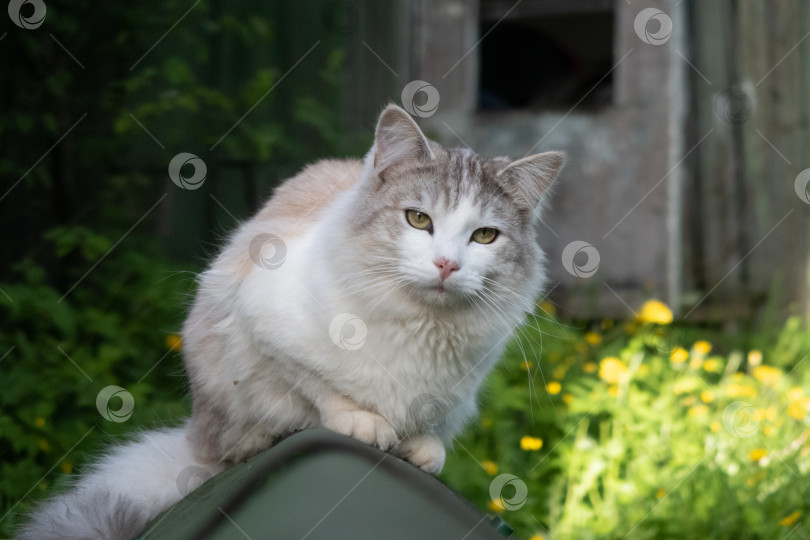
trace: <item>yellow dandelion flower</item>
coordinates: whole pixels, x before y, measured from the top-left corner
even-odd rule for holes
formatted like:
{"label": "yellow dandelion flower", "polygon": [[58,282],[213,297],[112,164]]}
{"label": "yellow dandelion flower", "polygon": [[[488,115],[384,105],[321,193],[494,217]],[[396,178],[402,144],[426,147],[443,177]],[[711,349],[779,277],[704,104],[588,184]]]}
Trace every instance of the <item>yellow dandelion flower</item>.
{"label": "yellow dandelion flower", "polygon": [[646,323],[651,323],[665,325],[671,323],[673,319],[673,315],[672,312],[668,306],[659,300],[648,300],[642,307],[638,316],[639,321]]}
{"label": "yellow dandelion flower", "polygon": [[71,474],[73,466],[71,462],[69,462],[65,461],[60,464],[60,467],[63,474]]}
{"label": "yellow dandelion flower", "polygon": [[721,423],[717,421],[712,421],[709,427],[711,431],[715,433],[716,433],[720,431],[722,427]]}
{"label": "yellow dandelion flower", "polygon": [[656,498],[661,499],[662,499],[667,495],[668,491],[662,488],[659,488],[656,493]]}
{"label": "yellow dandelion flower", "polygon": [[559,361],[561,356],[560,353],[556,351],[553,351],[548,354],[549,361],[555,362]]}
{"label": "yellow dandelion flower", "polygon": [[561,389],[561,385],[559,382],[555,381],[551,381],[546,385],[546,389],[549,394],[551,395],[555,395],[560,393]]}
{"label": "yellow dandelion flower", "polygon": [[777,418],[777,408],[772,406],[765,409],[758,410],[761,417],[764,418],[770,422],[775,422]]}
{"label": "yellow dandelion flower", "polygon": [[763,355],[761,351],[757,350],[752,350],[748,352],[747,358],[748,364],[755,367],[761,365],[763,360]]}
{"label": "yellow dandelion flower", "polygon": [[752,487],[756,485],[757,481],[757,479],[753,477],[748,477],[746,480],[746,486],[748,487]]}
{"label": "yellow dandelion flower", "polygon": [[552,316],[556,315],[556,309],[555,305],[551,302],[546,300],[540,303],[540,308],[546,313]]}
{"label": "yellow dandelion flower", "polygon": [[533,534],[535,535],[531,536],[529,540],[545,540],[545,538],[543,535],[539,534]]}
{"label": "yellow dandelion flower", "polygon": [[715,357],[707,359],[702,366],[705,371],[710,372],[716,373],[720,372],[723,368],[722,362],[718,358]]}
{"label": "yellow dandelion flower", "polygon": [[803,397],[803,388],[799,387],[792,387],[788,392],[788,399],[791,401],[800,401]]}
{"label": "yellow dandelion flower", "polygon": [[604,330],[609,330],[613,328],[614,326],[614,321],[611,319],[606,319],[601,321],[601,328]]}
{"label": "yellow dandelion flower", "polygon": [[711,391],[707,390],[704,390],[701,394],[701,400],[705,403],[710,403],[714,401],[714,395]]}
{"label": "yellow dandelion flower", "polygon": [[49,452],[51,448],[48,441],[45,439],[41,438],[39,439],[38,440],[38,446],[41,451],[45,452]]}
{"label": "yellow dandelion flower", "polygon": [[34,423],[36,427],[40,428],[44,427],[46,422],[45,418],[41,417],[36,417]]}
{"label": "yellow dandelion flower", "polygon": [[480,423],[483,428],[488,428],[492,426],[492,419],[490,418],[482,418]]}
{"label": "yellow dandelion flower", "polygon": [[782,379],[783,373],[779,368],[765,365],[761,365],[754,368],[752,375],[759,381],[768,386],[774,386]]}
{"label": "yellow dandelion flower", "polygon": [[574,396],[570,394],[563,394],[562,399],[563,403],[567,405],[574,401]]}
{"label": "yellow dandelion flower", "polygon": [[166,337],[166,346],[169,350],[176,351],[180,351],[182,346],[182,337],[176,334],[171,334]]}
{"label": "yellow dandelion flower", "polygon": [[802,399],[797,401],[791,401],[788,406],[787,411],[788,415],[798,420],[804,420],[807,412],[806,400]]}
{"label": "yellow dandelion flower", "polygon": [[606,357],[601,360],[599,367],[599,377],[611,384],[617,384],[626,380],[628,374],[628,370],[625,364],[617,357]]}
{"label": "yellow dandelion flower", "polygon": [[611,384],[608,391],[610,397],[618,397],[619,393],[619,386],[615,384]]}
{"label": "yellow dandelion flower", "polygon": [[489,503],[489,509],[494,512],[499,513],[503,512],[505,508],[501,499],[496,500],[491,500]]}
{"label": "yellow dandelion flower", "polygon": [[530,371],[532,368],[532,362],[528,360],[522,360],[521,363],[521,369],[525,371]]}
{"label": "yellow dandelion flower", "polygon": [[780,525],[786,527],[790,527],[797,523],[803,513],[799,509],[789,515],[781,519],[779,522]]}
{"label": "yellow dandelion flower", "polygon": [[576,351],[581,353],[585,353],[588,351],[588,347],[586,343],[578,342],[580,343],[576,343],[574,347]]}
{"label": "yellow dandelion flower", "polygon": [[649,367],[647,364],[643,364],[638,367],[637,373],[641,376],[645,376],[650,373],[649,372]]}
{"label": "yellow dandelion flower", "polygon": [[673,348],[670,354],[670,360],[672,363],[679,364],[685,362],[689,355],[688,351],[682,347],[678,346],[678,347]]}
{"label": "yellow dandelion flower", "polygon": [[697,370],[701,368],[703,364],[705,358],[701,355],[695,355],[690,359],[689,363],[689,367],[693,370]]}
{"label": "yellow dandelion flower", "polygon": [[626,333],[631,335],[635,333],[638,329],[638,323],[634,322],[628,322],[623,325],[623,329]]}
{"label": "yellow dandelion flower", "polygon": [[601,344],[602,340],[601,335],[595,332],[587,332],[585,335],[585,341],[590,345],[595,346]]}
{"label": "yellow dandelion flower", "polygon": [[749,452],[749,460],[753,462],[759,461],[767,455],[767,449],[757,448],[759,449],[754,449]]}
{"label": "yellow dandelion flower", "polygon": [[691,407],[688,411],[688,415],[693,417],[704,416],[708,413],[709,409],[704,405],[698,405]]}
{"label": "yellow dandelion flower", "polygon": [[559,365],[552,373],[552,378],[557,379],[559,380],[564,378],[567,371],[567,367],[563,365]]}
{"label": "yellow dandelion flower", "polygon": [[588,362],[583,365],[583,371],[586,373],[592,373],[596,372],[597,368],[597,364],[593,362]]}
{"label": "yellow dandelion flower", "polygon": [[757,396],[757,390],[749,386],[737,384],[729,384],[726,390],[727,395],[730,397],[748,397],[753,398]]}
{"label": "yellow dandelion flower", "polygon": [[691,395],[686,397],[682,400],[682,403],[686,406],[692,406],[696,404],[697,404],[697,399],[695,396]]}
{"label": "yellow dandelion flower", "polygon": [[521,438],[520,442],[520,446],[522,450],[529,451],[535,451],[541,449],[543,445],[543,441],[539,438],[526,435]]}
{"label": "yellow dandelion flower", "polygon": [[485,469],[487,475],[494,476],[498,471],[498,465],[490,460],[485,460],[480,463]]}
{"label": "yellow dandelion flower", "polygon": [[765,425],[763,429],[763,433],[767,436],[772,436],[775,432],[776,431],[773,425]]}
{"label": "yellow dandelion flower", "polygon": [[712,344],[709,342],[704,340],[700,340],[695,342],[692,348],[696,354],[704,355],[708,355],[712,348]]}

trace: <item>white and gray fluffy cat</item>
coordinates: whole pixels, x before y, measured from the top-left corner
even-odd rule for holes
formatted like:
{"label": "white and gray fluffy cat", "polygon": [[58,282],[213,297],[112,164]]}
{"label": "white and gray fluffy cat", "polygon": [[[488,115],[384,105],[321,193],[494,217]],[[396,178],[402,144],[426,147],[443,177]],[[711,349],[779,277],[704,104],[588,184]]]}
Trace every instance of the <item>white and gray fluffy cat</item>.
{"label": "white and gray fluffy cat", "polygon": [[379,117],[374,144],[364,160],[318,161],[281,185],[260,213],[238,229],[211,267],[201,275],[198,293],[183,331],[183,353],[192,388],[193,414],[182,427],[147,432],[103,458],[66,493],[44,503],[19,533],[20,539],[129,538],[139,533],[153,517],[186,495],[177,480],[192,466],[214,474],[271,446],[277,439],[298,430],[319,425],[389,451],[434,474],[444,466],[445,446],[476,412],[476,393],[512,334],[531,310],[544,285],[544,257],[535,237],[541,202],[565,161],[562,153],[548,152],[514,161],[504,158],[484,159],[467,149],[446,149],[426,138],[406,111],[389,105]]}

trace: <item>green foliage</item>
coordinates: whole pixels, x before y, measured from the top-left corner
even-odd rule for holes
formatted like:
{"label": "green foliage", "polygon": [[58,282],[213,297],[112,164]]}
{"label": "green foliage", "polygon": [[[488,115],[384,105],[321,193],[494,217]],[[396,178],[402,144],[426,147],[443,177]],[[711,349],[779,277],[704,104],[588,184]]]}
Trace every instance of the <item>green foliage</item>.
{"label": "green foliage", "polygon": [[[786,538],[796,526],[807,534],[807,486],[810,479],[810,453],[807,448],[810,376],[803,362],[810,353],[810,346],[802,321],[791,318],[776,339],[763,333],[738,337],[693,326],[606,322],[597,331],[587,332],[566,326],[542,312],[510,347],[499,369],[489,378],[479,422],[467,430],[448,459],[442,478],[486,511],[502,515],[522,538]],[[516,489],[507,485],[501,493],[505,503],[490,497],[490,482],[500,474],[511,473],[528,487],[526,501],[514,500]],[[771,347],[745,352],[750,342],[772,343]]]}
{"label": "green foliage", "polygon": [[[135,428],[174,423],[189,412],[178,354],[166,348],[167,337],[179,330],[191,281],[185,274],[174,272],[154,243],[131,237],[128,250],[110,250],[117,235],[101,235],[82,227],[53,229],[42,244],[50,247],[59,257],[75,257],[76,267],[65,278],[77,287],[57,288],[48,282],[47,269],[27,259],[14,266],[15,282],[0,284],[0,356],[0,377],[3,381],[0,403],[0,514],[18,513],[52,488],[60,473],[70,473],[99,449],[101,443]],[[100,390],[110,385],[122,386],[134,397],[135,407],[132,417],[122,424],[104,419],[96,408],[96,398]],[[0,537],[11,534],[12,515],[0,523]],[[86,273],[104,255],[102,262]]]}

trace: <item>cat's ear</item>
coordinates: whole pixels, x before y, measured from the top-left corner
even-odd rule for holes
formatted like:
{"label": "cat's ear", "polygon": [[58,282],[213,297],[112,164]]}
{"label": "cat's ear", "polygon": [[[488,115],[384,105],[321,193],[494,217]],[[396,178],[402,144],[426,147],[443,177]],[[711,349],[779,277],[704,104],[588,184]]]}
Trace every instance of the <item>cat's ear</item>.
{"label": "cat's ear", "polygon": [[497,176],[502,180],[504,188],[520,203],[524,203],[532,210],[537,207],[545,194],[556,179],[565,164],[565,154],[561,152],[546,152],[526,157],[509,163],[497,172]]}
{"label": "cat's ear", "polygon": [[415,161],[435,158],[429,142],[411,116],[404,110],[394,105],[388,105],[380,115],[376,128],[375,135],[374,169],[379,174],[394,165],[410,161]]}

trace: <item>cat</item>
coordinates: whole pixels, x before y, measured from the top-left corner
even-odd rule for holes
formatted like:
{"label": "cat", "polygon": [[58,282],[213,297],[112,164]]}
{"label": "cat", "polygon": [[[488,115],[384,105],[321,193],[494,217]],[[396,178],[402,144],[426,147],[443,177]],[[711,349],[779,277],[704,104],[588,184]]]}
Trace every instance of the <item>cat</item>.
{"label": "cat", "polygon": [[208,477],[273,445],[278,439],[301,429],[322,426],[392,453],[435,475],[445,461],[445,447],[476,412],[476,393],[515,330],[532,311],[545,283],[544,256],[535,236],[543,201],[565,162],[562,152],[546,152],[514,161],[506,158],[484,159],[468,149],[447,149],[428,139],[407,112],[390,104],[379,116],[373,145],[363,160],[328,160],[317,162],[279,186],[265,207],[238,229],[210,267],[200,276],[198,291],[182,332],[182,351],[191,385],[192,415],[182,426],[147,432],[105,456],[66,493],[43,503],[20,532],[19,539],[128,538],[139,534],[151,519],[188,493],[177,480],[190,471],[204,471]]}

